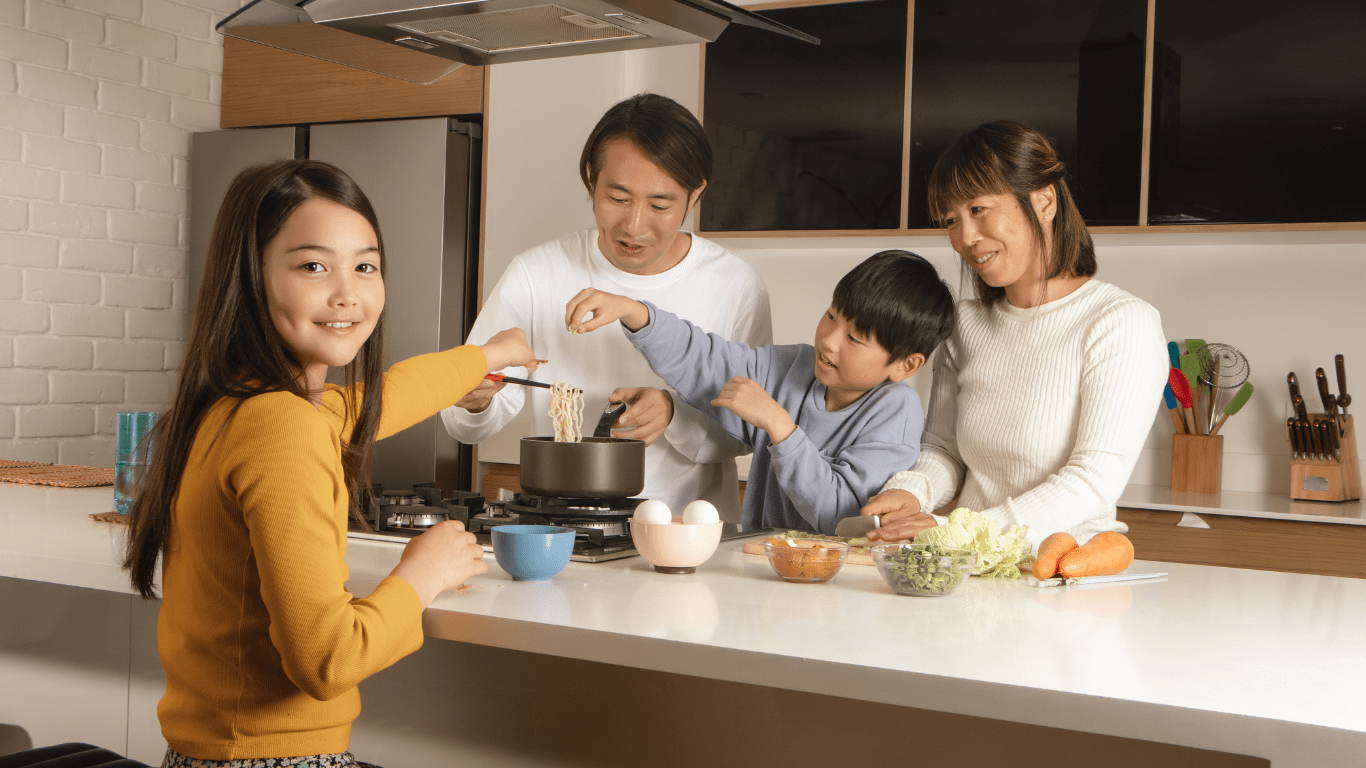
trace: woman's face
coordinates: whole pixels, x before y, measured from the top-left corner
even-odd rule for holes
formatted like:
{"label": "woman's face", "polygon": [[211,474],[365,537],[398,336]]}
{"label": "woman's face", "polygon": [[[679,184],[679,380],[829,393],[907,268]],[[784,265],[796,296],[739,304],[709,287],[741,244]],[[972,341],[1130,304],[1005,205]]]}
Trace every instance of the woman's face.
{"label": "woman's face", "polygon": [[311,198],[298,207],[274,238],[265,245],[264,272],[270,316],[284,343],[304,366],[305,384],[310,391],[321,390],[328,368],[343,366],[351,362],[374,329],[386,301],[377,237],[369,222],[358,212],[327,199]]}
{"label": "woman's face", "polygon": [[1007,298],[1014,306],[1027,306],[1016,301],[1015,294],[1026,297],[1038,292],[1045,275],[1043,254],[1051,251],[1051,223],[1054,210],[1054,191],[1049,187],[1032,193],[1030,198],[1037,216],[1044,229],[1046,242],[1038,243],[1028,218],[1014,196],[1009,194],[982,195],[953,207],[947,214],[944,221],[953,248],[988,285],[1006,289]]}

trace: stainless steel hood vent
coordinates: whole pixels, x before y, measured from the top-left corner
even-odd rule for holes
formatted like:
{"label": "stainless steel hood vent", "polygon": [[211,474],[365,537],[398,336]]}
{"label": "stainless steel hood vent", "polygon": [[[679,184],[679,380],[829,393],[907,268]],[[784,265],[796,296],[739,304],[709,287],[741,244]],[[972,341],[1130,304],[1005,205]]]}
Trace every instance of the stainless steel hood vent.
{"label": "stainless steel hood vent", "polygon": [[223,34],[413,82],[427,84],[464,64],[484,64],[552,58],[578,54],[712,42],[732,21],[819,44],[816,38],[720,0],[411,0],[253,0],[216,27]]}

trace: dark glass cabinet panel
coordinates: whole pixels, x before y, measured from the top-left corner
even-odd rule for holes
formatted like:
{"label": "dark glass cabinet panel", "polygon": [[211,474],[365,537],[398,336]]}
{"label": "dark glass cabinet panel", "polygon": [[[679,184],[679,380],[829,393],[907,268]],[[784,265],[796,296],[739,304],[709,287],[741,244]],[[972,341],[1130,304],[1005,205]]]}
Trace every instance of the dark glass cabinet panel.
{"label": "dark glass cabinet panel", "polygon": [[925,197],[929,175],[937,158],[956,135],[989,120],[1012,120],[1025,123],[1049,135],[1068,170],[1068,184],[1086,221],[1094,225],[1138,225],[1140,193],[1147,0],[1055,0],[1046,3],[991,0],[916,0],[912,68],[911,145],[908,221],[911,228],[931,228]]}
{"label": "dark glass cabinet panel", "polygon": [[764,15],[818,37],[819,46],[733,24],[705,50],[704,124],[716,154],[715,173],[700,207],[699,227],[706,231],[894,229],[900,227],[907,19],[907,0],[873,0],[862,2],[766,10]]}
{"label": "dark glass cabinet panel", "polygon": [[1311,0],[1299,3],[1245,0],[1232,7],[1223,0],[1184,0],[1157,4],[1149,216],[1150,224],[1366,221],[1366,189],[1360,177],[1366,166],[1366,3],[1361,0]]}

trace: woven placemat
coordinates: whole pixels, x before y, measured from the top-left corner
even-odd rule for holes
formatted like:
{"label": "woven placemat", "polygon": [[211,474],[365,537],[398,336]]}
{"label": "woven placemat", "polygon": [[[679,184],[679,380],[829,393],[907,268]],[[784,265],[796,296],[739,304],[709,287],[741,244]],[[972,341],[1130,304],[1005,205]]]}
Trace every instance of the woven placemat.
{"label": "woven placemat", "polygon": [[121,514],[117,512],[107,512],[105,513],[92,513],[88,516],[95,521],[116,524],[129,525],[129,516]]}
{"label": "woven placemat", "polygon": [[38,465],[11,467],[0,467],[0,481],[27,484],[45,485],[61,487],[87,487],[113,485],[115,480],[115,470],[108,468],[87,467],[74,465]]}
{"label": "woven placemat", "polygon": [[16,460],[0,459],[0,469],[40,466],[52,466],[47,462],[23,461]]}

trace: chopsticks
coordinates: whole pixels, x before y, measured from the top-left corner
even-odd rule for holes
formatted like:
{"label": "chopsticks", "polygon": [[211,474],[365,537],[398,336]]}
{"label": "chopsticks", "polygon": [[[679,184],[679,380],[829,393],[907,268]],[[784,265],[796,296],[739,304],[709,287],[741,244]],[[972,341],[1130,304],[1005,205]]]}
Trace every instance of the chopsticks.
{"label": "chopsticks", "polygon": [[483,378],[491,381],[517,384],[552,389],[553,385],[548,383],[506,376],[502,374],[490,373]]}

